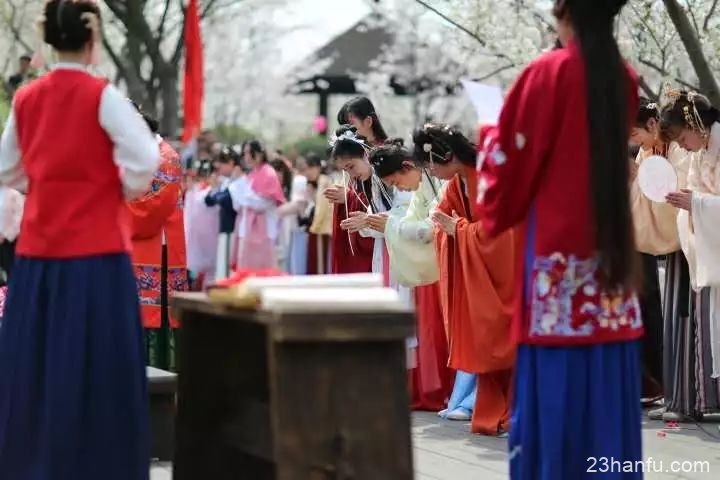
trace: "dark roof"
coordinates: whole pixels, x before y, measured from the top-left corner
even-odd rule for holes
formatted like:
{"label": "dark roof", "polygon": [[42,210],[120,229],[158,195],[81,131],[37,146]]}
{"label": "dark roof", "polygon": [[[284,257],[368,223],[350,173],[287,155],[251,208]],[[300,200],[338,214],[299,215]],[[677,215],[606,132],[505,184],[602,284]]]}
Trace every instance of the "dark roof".
{"label": "dark roof", "polygon": [[[348,30],[338,35],[327,44],[308,57],[296,71],[297,82],[292,90],[295,93],[319,93],[323,92],[343,94],[352,94],[357,92],[355,88],[355,75],[368,73],[372,64],[394,40],[393,34],[386,30],[384,23],[374,14],[370,14],[361,20]],[[318,70],[309,74],[315,64],[319,66]]]}
{"label": "dark roof", "polygon": [[[338,35],[327,44],[312,54],[291,74],[296,80],[289,90],[293,94],[318,94],[322,93],[337,94],[358,94],[355,83],[357,76],[370,72],[375,61],[382,59],[385,51],[394,41],[394,35],[388,30],[386,21],[376,13],[371,13],[346,31]],[[390,85],[398,96],[410,93],[408,86],[391,78]],[[420,91],[431,88],[435,82],[428,78],[415,79],[415,90]],[[450,92],[455,86],[447,86]]]}

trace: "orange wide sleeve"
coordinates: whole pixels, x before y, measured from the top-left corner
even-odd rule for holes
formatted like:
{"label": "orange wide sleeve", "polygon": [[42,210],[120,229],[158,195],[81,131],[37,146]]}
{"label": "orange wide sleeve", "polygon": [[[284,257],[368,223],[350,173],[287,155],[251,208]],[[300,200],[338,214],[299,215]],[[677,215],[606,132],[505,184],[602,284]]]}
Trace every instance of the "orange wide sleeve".
{"label": "orange wide sleeve", "polygon": [[155,174],[149,191],[143,196],[127,204],[132,216],[132,240],[140,240],[152,238],[161,234],[163,227],[177,207],[182,192],[181,177],[181,172],[178,165],[171,159],[165,159]]}
{"label": "orange wide sleeve", "polygon": [[456,312],[461,317],[456,320],[461,333],[455,357],[456,363],[468,371],[483,373],[510,368],[514,363],[514,345],[511,335],[511,323],[515,307],[517,250],[516,245],[516,231],[509,230],[492,239],[487,236],[479,222],[472,223],[463,218],[458,222],[454,241],[457,259],[460,266],[455,287],[463,290],[463,299],[466,306],[463,312]]}

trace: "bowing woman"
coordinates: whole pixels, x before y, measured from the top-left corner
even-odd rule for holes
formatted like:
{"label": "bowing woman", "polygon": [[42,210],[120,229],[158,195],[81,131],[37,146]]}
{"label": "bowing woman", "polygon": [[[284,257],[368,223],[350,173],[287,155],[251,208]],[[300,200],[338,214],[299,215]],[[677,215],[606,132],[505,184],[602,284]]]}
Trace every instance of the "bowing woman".
{"label": "bowing woman", "polygon": [[[592,458],[606,457],[621,463],[641,461],[640,353],[643,331],[636,291],[636,255],[629,196],[628,139],[636,117],[638,104],[636,75],[624,63],[613,34],[615,20],[626,0],[555,0],[554,8],[558,33],[565,47],[542,55],[525,69],[507,95],[497,126],[481,129],[477,213],[486,235],[493,238],[520,224],[527,224],[523,268],[518,272],[520,301],[517,306],[514,329],[519,341],[510,442],[510,471],[512,480],[573,480],[594,478]],[[601,474],[604,479],[642,479],[642,469],[629,472],[616,470]]]}
{"label": "bowing woman", "polygon": [[675,141],[692,153],[686,188],[668,195],[668,202],[681,210],[678,216],[678,227],[681,245],[689,264],[691,284],[695,292],[693,317],[686,327],[680,326],[677,338],[683,341],[681,351],[677,346],[675,362],[683,367],[674,371],[673,383],[680,386],[666,402],[667,411],[663,418],[682,420],[687,418],[701,419],[703,414],[720,412],[720,307],[718,302],[720,294],[720,241],[717,202],[720,191],[720,113],[705,97],[693,92],[667,92],[670,102],[662,111],[660,125],[663,138],[667,141]]}
{"label": "bowing woman", "polygon": [[129,254],[131,230],[126,202],[145,194],[160,161],[159,143],[130,103],[114,86],[87,73],[101,42],[100,10],[96,2],[50,0],[44,5],[42,28],[44,42],[52,46],[59,60],[50,73],[19,89],[0,146],[0,183],[28,192],[0,339],[0,479],[144,480],[148,478],[150,443],[144,343],[137,288]]}
{"label": "bowing woman", "polygon": [[442,194],[443,182],[431,176],[422,163],[415,163],[410,152],[397,143],[391,143],[371,150],[370,161],[376,174],[384,183],[402,191],[413,193],[405,216],[390,216],[382,214],[368,215],[368,222],[371,228],[384,234],[390,262],[390,268],[401,285],[413,288],[417,317],[417,362],[410,374],[413,410],[439,411],[445,408],[452,389],[454,375],[447,366],[448,356],[447,344],[440,303],[438,281],[439,276],[433,241],[434,226],[431,216]]}
{"label": "bowing woman", "polygon": [[[633,216],[636,248],[641,255],[643,270],[643,286],[639,298],[645,331],[643,339],[643,398],[646,404],[651,403],[664,396],[667,402],[674,403],[680,382],[673,381],[680,377],[676,369],[681,365],[675,361],[684,349],[686,325],[693,325],[689,319],[690,285],[687,262],[681,250],[677,224],[678,210],[669,203],[652,201],[643,194],[640,188],[638,174],[631,175],[630,197]],[[641,97],[631,136],[631,142],[640,146],[640,150],[630,169],[634,172],[649,156],[658,155],[667,158],[676,171],[680,190],[685,188],[690,158],[690,154],[675,142],[666,142],[661,138],[659,126],[660,110],[659,105]],[[662,304],[658,268],[658,256],[666,257],[665,286],[665,308]],[[662,407],[649,412],[650,418],[661,419],[666,408]]]}
{"label": "bowing woman", "polygon": [[437,225],[435,244],[440,265],[440,285],[450,347],[449,366],[459,371],[477,374],[477,393],[472,414],[472,432],[488,435],[504,434],[509,428],[511,378],[514,361],[514,346],[511,341],[510,326],[512,308],[515,297],[515,277],[518,234],[512,229],[493,239],[487,236],[471,208],[477,189],[475,171],[475,146],[458,131],[447,125],[430,124],[415,132],[413,140],[416,146],[416,158],[427,159],[434,176],[450,182],[433,218]]}
{"label": "bowing woman", "polygon": [[[385,286],[397,285],[389,266],[389,259],[387,255],[383,233],[371,228],[367,218],[371,214],[403,214],[408,205],[411,194],[407,192],[397,192],[391,187],[386,186],[374,173],[368,159],[370,149],[364,137],[358,136],[354,127],[345,124],[337,130],[332,153],[332,157],[337,167],[343,171],[354,185],[344,191],[345,195],[354,197],[356,210],[352,212],[346,210],[344,219],[339,224],[341,237],[346,235],[349,242],[353,233],[357,233],[362,238],[372,240],[370,272],[383,274]],[[409,297],[408,289],[398,288],[405,297]],[[351,201],[344,199],[346,208]],[[346,259],[336,259],[341,262]]]}

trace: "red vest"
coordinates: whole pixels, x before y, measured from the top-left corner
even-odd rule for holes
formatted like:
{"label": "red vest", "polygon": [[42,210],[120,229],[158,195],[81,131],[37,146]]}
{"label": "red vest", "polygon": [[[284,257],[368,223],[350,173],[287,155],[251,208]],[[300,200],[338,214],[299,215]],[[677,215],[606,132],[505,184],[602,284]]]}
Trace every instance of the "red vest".
{"label": "red vest", "polygon": [[129,220],[118,169],[113,159],[113,143],[99,123],[99,110],[102,93],[107,83],[84,72],[71,70],[56,70],[24,87],[16,93],[14,106],[19,144],[22,155],[22,165],[29,182],[17,252],[21,256],[44,258],[68,258],[131,251]]}

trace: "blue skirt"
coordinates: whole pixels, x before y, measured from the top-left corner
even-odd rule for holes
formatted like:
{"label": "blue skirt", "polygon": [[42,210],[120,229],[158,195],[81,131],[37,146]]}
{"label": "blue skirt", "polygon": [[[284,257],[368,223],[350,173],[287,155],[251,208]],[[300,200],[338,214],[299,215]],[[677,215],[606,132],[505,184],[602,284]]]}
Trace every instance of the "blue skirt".
{"label": "blue skirt", "polygon": [[0,332],[0,478],[11,480],[147,480],[149,476],[149,420],[143,337],[136,285],[129,257],[122,254],[63,260],[44,260],[19,257],[15,265],[8,295],[3,326]]}
{"label": "blue skirt", "polygon": [[543,480],[642,479],[641,418],[640,388],[641,384],[641,370],[640,365],[641,341],[631,341],[578,347],[545,347],[522,345],[518,348],[514,403],[510,435],[510,471],[512,480]]}

